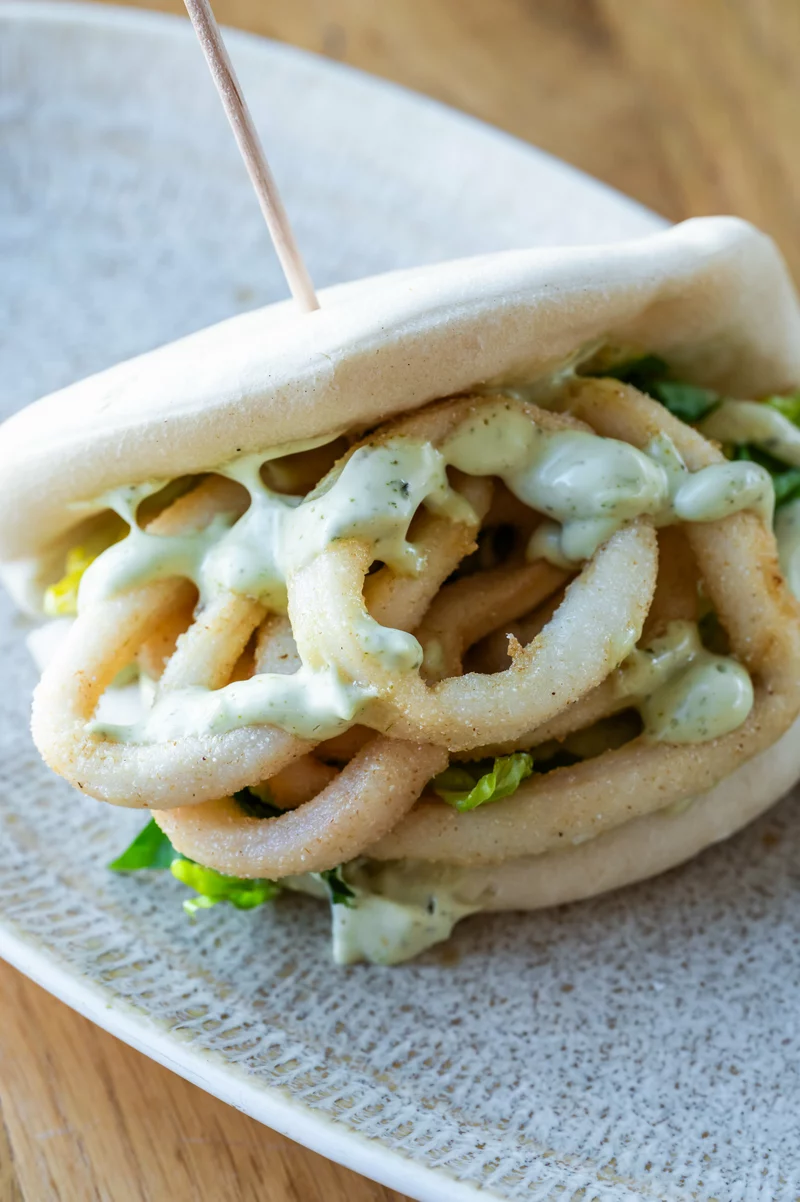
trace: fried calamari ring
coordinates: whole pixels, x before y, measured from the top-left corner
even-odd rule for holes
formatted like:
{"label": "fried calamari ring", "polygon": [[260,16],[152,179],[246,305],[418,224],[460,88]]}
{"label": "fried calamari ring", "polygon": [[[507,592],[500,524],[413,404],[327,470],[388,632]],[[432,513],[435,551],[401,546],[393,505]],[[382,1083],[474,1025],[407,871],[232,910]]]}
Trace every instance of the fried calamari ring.
{"label": "fried calamari ring", "polygon": [[293,810],[312,800],[328,786],[338,775],[337,769],[321,761],[312,753],[299,758],[270,778],[268,785],[269,792],[276,807],[282,810]]}
{"label": "fried calamari ring", "polygon": [[423,665],[428,683],[461,674],[463,657],[469,647],[497,627],[499,623],[512,621],[562,587],[570,577],[568,573],[540,559],[533,563],[510,568],[501,567],[467,576],[444,586],[433,601],[415,634],[423,649]]}
{"label": "fried calamari ring", "polygon": [[[101,603],[78,619],[62,656],[47,671],[37,690],[34,708],[34,736],[46,761],[83,792],[120,805],[161,807],[208,801],[268,777],[314,746],[268,725],[153,744],[117,744],[85,729],[101,696],[118,672],[151,640],[150,661],[160,674],[159,695],[192,685],[215,689],[226,685],[265,609],[256,601],[230,593],[220,594],[197,614],[194,622],[175,638],[196,593],[188,582],[176,578],[147,585]],[[378,605],[409,609],[413,625],[459,559],[473,547],[475,529],[437,519],[422,533],[426,571],[413,584],[413,597],[403,580],[401,597],[392,579],[382,582]],[[245,506],[241,486],[223,477],[212,477],[149,523],[148,532],[163,535],[191,533],[203,529],[219,512],[241,513]],[[491,501],[491,484],[464,480],[480,517]],[[272,644],[272,654],[290,657],[293,669],[297,666],[288,621],[281,619],[283,653]],[[287,671],[272,661],[259,670]],[[165,667],[163,661],[173,638],[176,646]]]}
{"label": "fried calamari ring", "polygon": [[[604,679],[622,660],[640,635],[654,586],[657,556],[655,535],[651,527],[636,522],[613,535],[567,591],[565,599],[551,623],[527,649],[517,648],[511,669],[488,678],[477,674],[448,678],[429,687],[417,672],[399,676],[367,661],[355,632],[368,616],[361,593],[371,551],[354,540],[339,541],[294,578],[289,590],[292,615],[314,647],[322,646],[342,671],[381,694],[381,705],[370,703],[362,719],[366,724],[405,739],[416,735],[456,751],[484,742],[512,739],[552,716]],[[630,583],[624,591],[619,588],[620,579]],[[299,630],[294,626],[302,654]]]}
{"label": "fried calamari ring", "polygon": [[268,459],[262,466],[262,474],[269,488],[278,493],[300,496],[307,494],[334,465],[340,456],[346,452],[349,441],[344,437],[338,437],[317,447],[285,455],[275,459]]}
{"label": "fried calamari ring", "polygon": [[232,797],[203,805],[160,811],[153,816],[178,851],[220,872],[242,877],[279,879],[288,875],[328,870],[358,855],[366,844],[390,830],[416,802],[427,781],[445,767],[448,755],[441,749],[378,736],[372,739],[318,795],[279,817],[264,819],[246,817]]}
{"label": "fried calamari ring", "polygon": [[[670,526],[658,530],[659,566],[654,598],[644,626],[643,642],[664,634],[669,623],[676,621],[695,622],[698,616],[699,601],[697,568],[683,526]],[[593,690],[543,725],[510,742],[489,745],[471,750],[468,758],[505,755],[514,751],[534,748],[551,740],[560,741],[628,708],[631,703],[630,697],[620,690],[615,672]],[[552,603],[548,603],[518,624],[512,634],[525,644],[542,629],[552,614]],[[497,662],[501,648],[507,662],[507,637],[497,632],[503,642],[502,649],[498,639],[483,651],[484,663],[489,662],[489,670],[494,670],[488,653],[493,653]]]}
{"label": "fried calamari ring", "polygon": [[645,625],[643,635],[644,640],[661,635],[670,623],[676,621],[696,622],[700,615],[699,574],[695,557],[690,544],[688,528],[682,525],[662,527],[658,532],[659,556],[659,569],[653,601]]}
{"label": "fried calamari ring", "polygon": [[[642,737],[594,759],[527,780],[513,797],[462,815],[442,804],[422,804],[366,854],[378,859],[412,859],[477,864],[536,854],[588,840],[629,820],[708,791],[736,767],[773,744],[786,731],[800,711],[800,610],[779,571],[773,533],[756,514],[740,512],[718,521],[685,525],[685,529],[704,587],[729,638],[732,652],[746,665],[753,679],[755,699],[751,714],[736,731],[706,743],[675,745],[649,742]],[[670,416],[663,407],[627,386],[608,381],[586,381],[573,389],[564,402],[602,434],[645,447],[659,432],[669,435],[691,471],[721,461],[721,453],[699,434]]]}
{"label": "fried calamari ring", "polygon": [[[370,543],[354,538],[337,539],[288,578],[289,612],[302,660],[333,663],[349,678],[368,688],[378,700],[369,704],[363,721],[396,737],[424,739],[455,751],[483,742],[511,739],[551,717],[599,683],[621,661],[639,637],[653,593],[657,562],[655,534],[647,521],[640,519],[617,531],[592,558],[569,588],[552,622],[527,649],[518,649],[511,668],[489,679],[473,673],[427,685],[417,670],[398,673],[391,665],[365,653],[361,636],[371,620],[362,593],[373,555]],[[497,397],[451,400],[388,425],[363,445],[377,445],[389,439],[406,437],[439,446]],[[503,399],[503,404],[517,409],[541,430],[587,429],[570,417],[551,414],[525,403]]]}
{"label": "fried calamari ring", "polygon": [[300,662],[289,620],[285,616],[277,614],[268,614],[260,626],[256,646],[256,657],[255,666],[260,673],[292,674],[300,668]]}
{"label": "fried calamari ring", "polygon": [[136,658],[141,672],[153,680],[160,680],[168,661],[174,653],[179,636],[187,630],[193,620],[197,601],[196,595],[189,596],[186,602],[169,613],[162,624],[155,632],[140,648]]}
{"label": "fried calamari ring", "polygon": [[491,505],[484,519],[476,551],[461,565],[460,574],[465,575],[502,566],[511,567],[526,563],[526,551],[532,534],[541,521],[541,516],[514,495],[502,481],[496,479]]}
{"label": "fried calamari ring", "polygon": [[[414,804],[428,779],[445,766],[448,758],[442,750],[375,736],[362,728],[361,740],[368,738],[340,773],[309,755],[297,760],[267,781],[278,806],[284,807],[288,795],[294,812],[269,819],[250,819],[230,797],[195,809],[179,808],[155,817],[177,848],[215,869],[243,876],[276,877],[332,867],[357,854],[366,843],[389,830]],[[414,578],[398,576],[384,568],[371,579],[370,603],[373,614],[401,629],[412,629],[446,578],[473,547],[478,524],[491,502],[491,482],[463,477],[458,484],[475,512],[475,523],[454,523],[445,518],[426,514],[416,532],[415,546],[423,567]],[[256,651],[256,671],[292,672],[300,665],[288,620],[271,614],[261,626]],[[415,759],[411,773],[406,766],[400,779],[400,766],[410,755]],[[183,679],[175,677],[175,687],[181,687]]]}
{"label": "fried calamari ring", "polygon": [[223,591],[200,609],[191,625],[177,640],[175,652],[169,660],[159,681],[157,697],[177,688],[200,687],[210,689],[220,688],[228,682],[251,636],[264,617],[264,607],[254,599]]}
{"label": "fried calamari ring", "polygon": [[374,735],[373,731],[363,725],[357,724],[337,735],[318,744],[315,750],[316,754],[324,759],[337,763],[345,763],[356,755]]}
{"label": "fried calamari ring", "polygon": [[[45,761],[78,789],[101,800],[125,806],[158,808],[208,801],[268,777],[310,749],[312,744],[272,727],[239,729],[220,735],[192,735],[156,744],[115,743],[87,728],[103,692],[149,638],[156,634],[170,616],[189,603],[195,588],[185,579],[171,578],[141,586],[90,607],[78,617],[62,649],[47,668],[35,692],[32,721],[33,737]],[[182,679],[213,686],[228,679],[253,629],[263,615],[263,608],[250,599],[222,597],[178,640],[176,653],[162,676],[174,680],[180,665]],[[234,502],[241,511],[241,488],[229,481],[213,477],[176,502],[149,525],[155,534],[188,533],[203,529],[219,513],[229,511]],[[234,613],[239,616],[230,630],[225,621]]]}
{"label": "fried calamari ring", "polygon": [[370,616],[383,625],[409,632],[416,630],[436,597],[443,583],[476,547],[476,537],[482,521],[491,504],[494,490],[491,480],[453,472],[453,485],[469,504],[475,516],[475,521],[455,521],[427,512],[418,513],[412,528],[413,544],[420,566],[415,575],[403,576],[385,566],[367,578],[364,584],[364,601]]}
{"label": "fried calamari ring", "polygon": [[465,659],[465,670],[487,674],[491,674],[505,670],[513,662],[509,650],[511,639],[523,646],[527,646],[544,628],[554,615],[563,600],[565,589],[557,590],[545,601],[531,612],[524,615],[516,621],[504,623],[469,649]]}

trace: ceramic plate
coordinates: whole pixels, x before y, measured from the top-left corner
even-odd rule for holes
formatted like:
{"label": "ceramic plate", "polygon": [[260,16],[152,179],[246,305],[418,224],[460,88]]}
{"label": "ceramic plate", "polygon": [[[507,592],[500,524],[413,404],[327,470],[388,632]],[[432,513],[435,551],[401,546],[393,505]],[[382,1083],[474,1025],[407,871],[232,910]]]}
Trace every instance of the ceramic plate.
{"label": "ceramic plate", "polygon": [[[789,803],[727,845],[654,883],[545,915],[476,917],[459,927],[452,946],[399,969],[333,968],[328,956],[328,913],[310,900],[294,898],[250,915],[218,907],[192,926],[182,913],[176,882],[119,878],[103,868],[143,820],[81,798],[42,768],[27,735],[27,707],[35,673],[22,648],[22,625],[2,600],[0,715],[0,950],[12,963],[118,1036],[229,1102],[332,1158],[426,1202],[466,1199],[790,1199],[800,1188],[795,1122],[800,1109],[797,892],[800,845]],[[80,375],[284,293],[257,209],[187,24],[103,7],[0,5],[0,338],[3,342],[0,403],[6,412]],[[475,252],[539,243],[605,241],[642,233],[659,224],[652,215],[552,159],[424,99],[285,47],[231,33],[229,43],[317,284]]]}

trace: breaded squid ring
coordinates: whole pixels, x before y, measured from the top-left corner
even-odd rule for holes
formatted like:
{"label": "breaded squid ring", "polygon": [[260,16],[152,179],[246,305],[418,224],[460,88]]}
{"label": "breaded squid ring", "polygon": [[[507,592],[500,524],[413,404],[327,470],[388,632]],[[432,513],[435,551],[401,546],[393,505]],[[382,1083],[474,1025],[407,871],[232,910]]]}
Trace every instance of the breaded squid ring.
{"label": "breaded squid ring", "polygon": [[[398,676],[364,663],[363,651],[354,632],[367,615],[361,591],[371,551],[355,540],[340,540],[290,581],[290,611],[302,655],[301,631],[348,675],[381,693],[380,702],[370,703],[362,719],[368,725],[400,738],[421,738],[456,751],[483,743],[513,739],[553,716],[602,681],[625,657],[641,634],[655,582],[657,553],[655,533],[648,524],[636,522],[614,534],[569,588],[552,622],[526,649],[517,648],[511,669],[489,677],[473,673],[449,678],[428,687],[417,672]],[[619,588],[620,579],[629,583],[625,591]]]}
{"label": "breaded squid ring", "polygon": [[[314,745],[273,727],[239,729],[222,734],[187,735],[176,740],[148,744],[116,743],[87,728],[100,698],[120,670],[133,660],[139,648],[163,626],[169,616],[186,605],[194,590],[187,580],[172,578],[147,584],[90,607],[78,617],[63,647],[45,671],[34,695],[32,727],[35,742],[46,762],[80,790],[96,798],[129,807],[165,808],[208,801],[274,774]],[[178,640],[177,649],[163,676],[174,679],[182,663],[181,676],[193,683],[219,684],[228,678],[252,631],[263,615],[263,608],[248,598],[221,599],[203,616]],[[212,477],[151,522],[150,530],[159,535],[202,529],[216,514],[230,507],[234,484]],[[225,626],[224,617],[238,617],[231,630]]]}
{"label": "breaded squid ring", "polygon": [[186,631],[193,621],[197,598],[193,594],[187,598],[186,603],[169,613],[162,624],[149,639],[144,642],[137,653],[137,661],[141,672],[152,680],[158,681],[163,673],[167,663],[175,651],[178,638]]}
{"label": "breaded squid ring", "polygon": [[[476,523],[453,523],[447,518],[425,513],[415,531],[414,546],[421,563],[420,571],[415,576],[400,576],[385,566],[366,580],[364,591],[366,604],[371,616],[382,624],[408,632],[414,631],[437,597],[442,582],[449,577],[464,557],[474,549],[477,526],[490,504],[493,490],[491,480],[467,477],[459,473],[458,489],[470,504],[476,516]],[[289,619],[278,615],[269,615],[261,627],[258,652],[260,672],[292,673],[301,666]]]}
{"label": "breaded squid ring", "polygon": [[475,515],[476,522],[454,522],[448,518],[425,512],[419,514],[413,532],[413,545],[421,563],[419,571],[413,576],[399,575],[386,566],[367,578],[364,585],[364,600],[370,615],[383,625],[409,632],[416,630],[436,598],[443,583],[466,557],[476,548],[476,535],[492,501],[494,489],[491,480],[454,472],[454,487],[468,502]]}
{"label": "breaded squid ring", "polygon": [[512,621],[553,594],[569,580],[570,574],[540,559],[534,563],[511,567],[501,567],[474,574],[445,585],[435,597],[415,634],[423,649],[426,681],[430,682],[461,674],[463,657],[469,647],[503,622]]}
{"label": "breaded squid ring", "polygon": [[156,813],[154,818],[178,851],[220,872],[241,877],[280,879],[288,875],[328,870],[358,855],[366,844],[390,830],[415,803],[428,780],[446,767],[447,755],[442,749],[378,736],[372,739],[316,797],[279,817],[263,819],[246,817],[234,799],[228,798],[196,807],[182,807]]}
{"label": "breaded squid ring", "polygon": [[[231,798],[210,802],[199,809],[182,807],[155,817],[178,850],[220,871],[237,875],[274,878],[307,871],[321,871],[357,854],[366,843],[388,831],[414,804],[428,780],[447,765],[447,755],[440,749],[401,742],[367,733],[368,743],[359,749],[340,773],[307,755],[267,781],[278,805],[288,809],[287,796],[293,812],[268,819],[250,819]],[[444,580],[473,547],[477,524],[489,505],[492,493],[491,482],[466,478],[459,484],[476,514],[476,524],[451,522],[445,518],[427,515],[415,543],[424,565],[414,578],[399,577],[383,569],[376,575],[370,601],[374,615],[400,628],[413,628]],[[299,664],[288,620],[272,615],[262,626],[256,652],[256,669],[292,672]],[[305,789],[325,777],[327,786],[311,797]],[[176,677],[176,688],[184,682]]]}
{"label": "breaded squid ring", "polygon": [[527,646],[544,628],[554,615],[563,600],[564,590],[559,589],[532,611],[523,615],[515,621],[507,621],[470,648],[465,659],[466,670],[487,674],[493,674],[507,669],[512,661],[509,649],[511,644],[510,640],[514,640],[522,646]]}
{"label": "breaded squid ring", "polygon": [[[755,703],[747,720],[731,734],[700,744],[673,745],[649,742],[642,737],[588,761],[527,780],[513,797],[463,815],[442,804],[421,804],[388,835],[365,853],[377,859],[412,859],[477,864],[536,854],[586,841],[629,820],[708,791],[741,763],[767,748],[788,729],[800,710],[800,608],[779,572],[773,532],[753,513],[739,512],[716,522],[689,524],[684,528],[706,591],[729,637],[733,653],[745,664],[754,680]],[[699,434],[670,416],[663,407],[627,386],[610,381],[587,381],[574,388],[564,402],[605,436],[621,438],[643,448],[660,431],[668,434],[692,471],[720,461],[722,454]]]}
{"label": "breaded squid ring", "polygon": [[[33,733],[44,759],[80,790],[112,804],[158,808],[207,802],[273,775],[314,745],[267,725],[150,744],[116,743],[86,729],[102,693],[139,650],[151,641],[150,663],[160,671],[159,696],[180,687],[199,686],[214,689],[226,685],[252,633],[264,616],[264,606],[250,598],[223,592],[197,613],[194,622],[178,636],[165,667],[162,662],[173,636],[175,618],[182,625],[195,590],[187,581],[175,578],[142,586],[93,606],[79,617],[63,649],[44,674],[34,697]],[[432,517],[420,535],[426,571],[409,583],[389,577],[378,582],[376,605],[400,622],[399,610],[407,610],[412,624],[416,624],[445,577],[473,547],[477,526]],[[241,486],[223,477],[211,477],[152,521],[147,531],[161,536],[202,530],[218,513],[244,510]],[[478,522],[491,502],[491,482],[462,479]],[[289,623],[280,618],[284,647],[293,647]],[[287,670],[269,662],[268,670]]]}
{"label": "breaded squid ring", "polygon": [[[472,673],[426,685],[418,671],[399,673],[365,652],[359,636],[369,618],[363,595],[364,583],[373,558],[369,542],[355,538],[339,538],[288,577],[289,612],[301,659],[333,663],[349,678],[370,689],[378,699],[367,707],[364,723],[399,738],[422,739],[457,751],[484,742],[512,739],[553,716],[595,686],[624,658],[640,636],[655,584],[657,557],[655,534],[647,521],[642,518],[617,531],[596,553],[569,588],[552,622],[527,649],[518,649],[510,669],[489,679]],[[365,443],[373,446],[389,439],[409,437],[438,446],[496,398],[457,398],[388,425]],[[573,418],[551,414],[523,402],[504,401],[544,430],[587,429]],[[618,588],[622,579],[630,583],[624,591]],[[346,458],[334,470],[340,473]]]}
{"label": "breaded squid ring", "polygon": [[[654,597],[644,626],[643,641],[662,635],[671,621],[696,622],[698,615],[699,601],[697,568],[683,527],[669,526],[658,530],[659,568]],[[612,674],[592,691],[543,725],[510,742],[489,745],[471,750],[470,758],[505,755],[517,750],[529,749],[552,740],[559,741],[629,707],[631,699],[619,690],[616,675]],[[549,603],[515,626],[513,634],[524,645],[538,633],[550,616]],[[484,650],[484,671],[497,671],[505,665],[498,655],[501,650],[507,662],[507,637],[498,630],[499,639]]]}
{"label": "breaded squid ring", "polygon": [[268,787],[272,800],[277,808],[284,810],[295,809],[313,799],[336,778],[339,770],[317,759],[315,755],[309,754],[299,758],[270,778]]}

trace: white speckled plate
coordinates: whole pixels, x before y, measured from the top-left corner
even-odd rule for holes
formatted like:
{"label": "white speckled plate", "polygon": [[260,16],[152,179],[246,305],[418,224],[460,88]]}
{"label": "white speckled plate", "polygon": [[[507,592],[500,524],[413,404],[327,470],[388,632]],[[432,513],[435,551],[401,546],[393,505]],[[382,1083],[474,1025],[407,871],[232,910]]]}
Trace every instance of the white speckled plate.
{"label": "white speckled plate", "polygon": [[[308,899],[288,899],[253,915],[218,908],[189,926],[172,879],[122,879],[102,867],[143,819],[78,797],[41,767],[27,736],[27,704],[35,673],[21,647],[21,624],[2,600],[0,648],[0,952],[47,988],[119,1036],[224,1099],[321,1152],[425,1202],[478,1198],[555,1200],[789,1200],[800,1192],[796,1115],[800,1114],[798,882],[800,843],[790,803],[725,846],[656,882],[547,915],[476,918],[462,925],[447,956],[431,953],[403,969],[334,969],[328,959],[328,914]],[[0,4],[0,407],[6,412],[87,372],[284,292],[258,213],[191,33],[182,22],[117,9]],[[231,33],[229,43],[319,285],[392,267],[535,242],[612,240],[656,227],[655,217],[555,161],[421,98],[286,48]]]}

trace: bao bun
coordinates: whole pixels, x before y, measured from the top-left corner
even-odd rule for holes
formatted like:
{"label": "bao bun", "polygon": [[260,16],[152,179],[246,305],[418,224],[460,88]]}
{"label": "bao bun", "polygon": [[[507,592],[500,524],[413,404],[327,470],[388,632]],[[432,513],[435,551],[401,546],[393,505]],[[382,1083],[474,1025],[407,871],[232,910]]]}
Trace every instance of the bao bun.
{"label": "bao bun", "polygon": [[[746,398],[800,386],[800,311],[783,261],[771,240],[740,220],[697,219],[640,240],[604,246],[510,252],[362,280],[324,291],[319,311],[306,316],[288,302],[245,314],[116,366],[41,400],[10,419],[0,430],[0,564],[11,581],[32,562],[41,566],[98,497],[115,487],[203,471],[243,454],[347,429],[360,429],[426,402],[492,382],[530,382],[554,372],[587,347],[608,344],[661,354],[683,378]],[[738,770],[679,815],[657,814],[631,822],[582,846],[487,868],[464,869],[457,892],[492,909],[534,908],[585,897],[669,868],[744,825],[780,797],[800,775],[800,728],[796,723],[775,746]]]}
{"label": "bao bun", "polygon": [[72,504],[93,500],[114,487],[207,470],[239,455],[348,428],[361,428],[431,401],[491,381],[530,381],[554,371],[578,351],[601,341],[661,353],[682,377],[743,397],[784,390],[800,384],[800,311],[783,261],[771,240],[740,220],[698,219],[640,240],[603,246],[509,252],[361,280],[322,292],[320,311],[304,315],[287,302],[236,317],[114,367],[42,399],[5,422],[0,438],[0,564],[38,554],[77,520]]}

